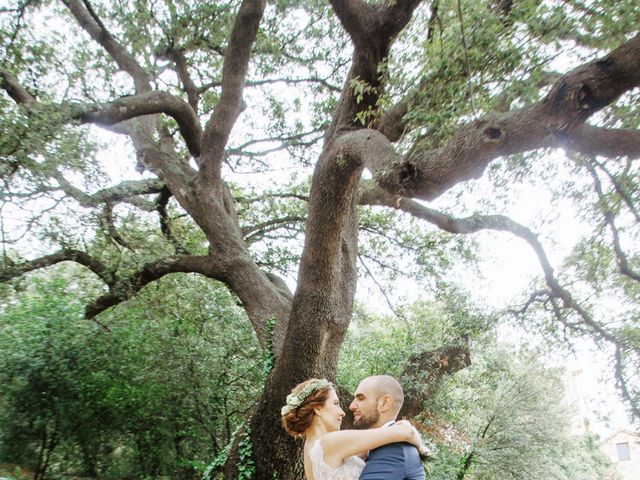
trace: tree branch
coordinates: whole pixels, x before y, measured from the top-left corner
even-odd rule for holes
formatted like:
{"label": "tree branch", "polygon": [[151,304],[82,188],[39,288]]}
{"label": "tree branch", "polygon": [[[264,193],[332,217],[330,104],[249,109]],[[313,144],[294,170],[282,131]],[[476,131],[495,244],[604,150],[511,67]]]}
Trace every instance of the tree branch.
{"label": "tree branch", "polygon": [[408,364],[401,376],[402,383],[405,387],[405,401],[399,415],[403,418],[416,416],[422,409],[422,403],[427,398],[432,398],[439,386],[440,381],[446,376],[465,368],[471,364],[471,359],[469,347],[466,343],[459,345],[452,345],[443,347],[434,351],[430,351],[414,354],[409,359]]}
{"label": "tree branch", "polygon": [[326,127],[315,128],[309,131],[303,132],[297,134],[282,136],[253,139],[233,148],[229,149],[229,154],[239,154],[247,147],[261,143],[266,143],[279,142],[284,145],[303,145],[307,146],[311,143],[315,143],[319,139],[314,138],[309,142],[301,142],[302,139],[311,135],[319,133],[324,131]]}
{"label": "tree branch", "polygon": [[136,59],[120,44],[106,28],[94,12],[87,0],[63,0],[63,2],[71,12],[85,31],[109,53],[120,69],[126,72],[133,78],[136,90],[139,93],[147,92],[151,90],[151,77],[138,63]]}
{"label": "tree branch", "polygon": [[[126,96],[109,103],[98,105],[70,104],[74,112],[74,118],[87,123],[92,123],[103,126],[112,126],[123,121],[151,114],[164,113],[172,117],[176,121],[191,155],[197,158],[200,154],[203,131],[196,113],[187,103],[179,98],[165,92],[149,91],[135,96]],[[37,101],[18,81],[9,71],[0,68],[0,85],[18,104],[32,105]]]}
{"label": "tree branch", "polygon": [[[299,223],[304,222],[305,218],[295,215],[289,215],[284,217],[272,219],[256,225],[248,226],[242,228],[242,234],[250,244],[251,239],[269,231],[279,228],[283,225],[294,223]],[[275,228],[268,228],[273,227]]]}
{"label": "tree branch", "polygon": [[198,105],[200,94],[201,93],[193,81],[189,73],[187,61],[182,50],[169,47],[166,52],[166,56],[170,59],[173,60],[176,66],[178,76],[183,86],[184,91],[187,94],[188,102],[194,112],[198,113]]}
{"label": "tree branch", "polygon": [[113,207],[111,203],[106,203],[101,220],[102,225],[107,231],[110,238],[116,243],[121,246],[130,250],[134,250],[125,239],[121,236],[116,227],[113,216]]}
{"label": "tree branch", "polygon": [[[191,176],[192,172],[186,163],[180,163],[175,155],[168,154],[160,148],[156,139],[157,134],[155,118],[143,116],[127,122],[124,132],[130,136],[136,149],[140,165],[148,168],[153,171],[164,180],[172,183],[173,187],[183,186],[186,177]],[[89,35],[95,41],[105,49],[121,70],[129,74],[134,82],[136,94],[140,94],[152,91],[151,81],[152,77],[137,61],[135,57],[122,46],[104,26],[91,7],[88,0],[62,0],[69,9],[80,25]],[[189,135],[186,140],[191,148],[198,152],[196,142],[191,142]],[[163,135],[160,131],[161,143]]]}
{"label": "tree branch", "polygon": [[214,262],[211,256],[169,256],[147,264],[128,278],[119,281],[111,287],[109,292],[103,295],[87,306],[85,312],[85,317],[91,319],[107,309],[125,301],[133,296],[146,285],[171,273],[199,273],[211,278],[220,278],[222,274],[222,267]]}
{"label": "tree branch", "polygon": [[156,200],[156,209],[159,215],[161,230],[166,239],[170,241],[174,246],[176,253],[180,255],[189,255],[190,253],[184,246],[175,236],[172,230],[167,211],[167,205],[172,195],[169,189],[165,187],[161,191]]}
{"label": "tree branch", "polygon": [[99,191],[93,194],[87,194],[67,181],[62,174],[58,172],[54,172],[52,176],[56,179],[61,188],[65,193],[73,198],[82,206],[86,208],[91,208],[106,203],[115,203],[123,201],[142,207],[143,210],[150,211],[154,209],[151,204],[145,205],[131,198],[140,195],[144,195],[158,193],[164,188],[164,184],[158,179],[148,179],[136,181],[124,181],[119,184]]}
{"label": "tree branch", "polygon": [[619,269],[622,274],[635,281],[640,281],[640,274],[636,273],[630,268],[628,260],[620,244],[619,232],[615,224],[615,215],[611,209],[607,204],[600,180],[594,167],[588,159],[584,164],[594,180],[594,188],[599,200],[599,206],[604,216],[605,222],[608,226],[611,232],[613,240],[613,248],[616,256]]}
{"label": "tree branch", "polygon": [[567,148],[580,153],[591,156],[596,156],[596,155],[608,157],[625,156],[632,158],[636,158],[640,157],[640,130],[622,129],[609,129],[585,125],[567,134],[564,144]]}
{"label": "tree branch", "polygon": [[227,142],[232,128],[243,107],[243,100],[242,96],[250,57],[251,48],[255,41],[260,23],[266,4],[266,0],[243,0],[235,20],[224,59],[222,77],[222,93],[211,117],[206,124],[203,143],[206,151],[201,160],[201,175],[205,178],[218,178]]}
{"label": "tree branch", "polygon": [[527,300],[521,308],[517,310],[513,309],[510,309],[507,311],[515,316],[521,316],[525,314],[533,304],[542,302],[540,301],[545,298],[549,297],[551,292],[545,289],[546,290],[537,290],[530,294],[529,298]]}
{"label": "tree branch", "polygon": [[616,192],[624,202],[633,215],[637,222],[640,223],[640,213],[637,208],[634,202],[629,193],[617,178],[609,172],[605,165],[593,158],[592,162],[596,165],[606,174],[614,188]]}
{"label": "tree branch", "polygon": [[[634,401],[634,397],[637,398],[637,393],[635,396],[630,393],[624,373],[622,354],[622,348],[617,344],[614,356],[615,360],[615,371],[616,383],[621,392],[623,397],[629,404],[634,417],[638,420],[640,420],[640,409],[637,400]],[[637,370],[633,370],[637,373]]]}
{"label": "tree branch", "polygon": [[436,22],[440,27],[442,32],[442,25],[441,20],[438,13],[439,5],[439,0],[432,0],[430,7],[430,14],[427,25],[427,33],[426,37],[428,42],[432,43],[435,30]]}
{"label": "tree branch", "polygon": [[97,106],[77,106],[78,112],[77,117],[83,121],[103,125],[112,125],[125,120],[151,114],[164,113],[174,118],[178,124],[181,133],[192,156],[199,157],[201,152],[201,145],[203,132],[198,117],[192,107],[179,98],[165,92],[151,91],[133,96],[126,96],[108,104]]}
{"label": "tree branch", "polygon": [[401,319],[406,322],[406,318],[396,309],[391,300],[387,294],[384,287],[380,284],[375,276],[366,263],[362,258],[367,256],[365,256],[359,253],[358,258],[361,264],[369,277],[374,283],[385,300],[388,307],[391,311],[397,318]]}
{"label": "tree branch", "polygon": [[387,109],[381,117],[379,122],[376,127],[378,131],[379,131],[387,137],[390,142],[396,142],[401,138],[405,131],[407,125],[403,118],[408,111],[408,106],[406,102],[401,102]]}
{"label": "tree branch", "polygon": [[[245,87],[252,87],[276,83],[296,84],[303,83],[316,83],[321,85],[331,91],[340,92],[340,88],[329,83],[326,78],[309,77],[307,78],[276,78],[260,80],[250,80],[245,82]],[[213,87],[218,87],[222,85],[221,81],[207,83],[198,89],[199,92],[203,92]]]}
{"label": "tree branch", "polygon": [[[455,218],[424,206],[412,200],[400,197],[394,197],[376,186],[368,185],[361,189],[360,202],[367,205],[383,205],[402,210],[412,215],[427,221],[446,231],[453,233],[471,233],[486,229],[510,232],[526,241],[535,252],[544,274],[545,282],[548,288],[551,299],[559,299],[562,303],[562,307],[577,314],[581,322],[581,326],[586,327],[584,332],[589,333],[594,340],[607,342],[615,347],[617,357],[621,356],[623,346],[618,338],[597,321],[593,317],[560,283],[556,278],[545,251],[535,234],[525,227],[503,215],[474,215],[464,218]],[[620,390],[636,417],[640,419],[640,410],[629,391],[629,387],[623,375],[617,371],[622,371],[622,363],[616,360],[616,373]],[[578,330],[577,324],[569,324],[563,319],[560,310],[556,307],[555,317],[571,329]],[[530,298],[529,304],[540,296]]]}
{"label": "tree branch", "polygon": [[293,193],[268,193],[257,197],[249,198],[239,197],[235,197],[234,200],[239,203],[249,204],[263,201],[264,199],[271,198],[278,198],[295,199],[307,202],[309,201],[309,196]]}
{"label": "tree branch", "polygon": [[455,184],[468,179],[480,177],[489,163],[497,157],[545,147],[571,146],[570,139],[574,138],[573,145],[587,145],[587,135],[592,133],[606,140],[604,146],[596,147],[591,143],[592,148],[600,148],[603,153],[621,153],[638,154],[637,134],[633,133],[623,147],[614,147],[613,142],[622,131],[599,129],[583,126],[586,119],[617,99],[622,94],[640,84],[640,33],[604,58],[586,64],[561,77],[543,100],[533,106],[499,115],[488,116],[460,127],[448,144],[437,150],[426,151],[416,148],[402,158],[385,146],[374,173],[375,180],[390,192],[409,197],[433,199]]}
{"label": "tree branch", "polygon": [[4,89],[7,93],[17,104],[28,105],[36,102],[35,97],[28,92],[20,83],[15,76],[5,69],[0,67],[0,87]]}
{"label": "tree branch", "polygon": [[96,274],[98,277],[108,285],[112,285],[114,281],[113,273],[109,271],[105,265],[85,252],[72,249],[64,249],[55,253],[48,255],[29,261],[18,264],[11,263],[5,265],[0,271],[0,282],[5,282],[29,272],[51,266],[64,261],[73,261],[86,267]]}
{"label": "tree branch", "polygon": [[450,233],[472,233],[486,229],[510,232],[526,241],[537,255],[545,276],[546,283],[554,294],[564,302],[564,306],[575,310],[582,318],[584,322],[593,328],[602,338],[615,343],[615,339],[598,324],[594,322],[590,315],[584,310],[558,282],[554,277],[553,270],[542,246],[534,233],[524,226],[503,215],[474,215],[464,218],[455,218],[424,206],[414,201],[401,197],[396,197],[386,194],[375,188],[363,189],[361,196],[361,203],[368,205],[383,205],[402,210],[416,217],[427,221]]}

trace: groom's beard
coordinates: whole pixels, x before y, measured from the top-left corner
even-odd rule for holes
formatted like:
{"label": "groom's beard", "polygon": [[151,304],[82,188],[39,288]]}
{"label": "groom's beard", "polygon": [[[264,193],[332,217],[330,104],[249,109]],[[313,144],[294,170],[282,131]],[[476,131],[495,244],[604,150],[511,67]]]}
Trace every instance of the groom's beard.
{"label": "groom's beard", "polygon": [[366,415],[362,414],[357,420],[354,419],[353,427],[356,429],[368,429],[378,422],[380,414],[376,409],[370,415]]}

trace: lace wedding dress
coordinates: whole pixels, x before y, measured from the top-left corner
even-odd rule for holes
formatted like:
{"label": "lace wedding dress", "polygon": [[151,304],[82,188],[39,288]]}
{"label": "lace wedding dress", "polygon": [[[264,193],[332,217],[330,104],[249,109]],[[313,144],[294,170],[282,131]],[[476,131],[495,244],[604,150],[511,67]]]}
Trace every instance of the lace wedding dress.
{"label": "lace wedding dress", "polygon": [[312,465],[312,469],[315,480],[358,480],[361,473],[366,463],[363,460],[354,456],[346,458],[343,464],[336,468],[332,468],[324,462],[324,453],[319,440],[317,440],[309,451],[309,457]]}

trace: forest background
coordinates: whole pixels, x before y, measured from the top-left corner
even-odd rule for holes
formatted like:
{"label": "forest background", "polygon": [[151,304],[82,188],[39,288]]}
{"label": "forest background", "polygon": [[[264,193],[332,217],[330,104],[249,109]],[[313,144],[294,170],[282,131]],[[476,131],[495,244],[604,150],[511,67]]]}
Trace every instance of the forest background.
{"label": "forest background", "polygon": [[[299,445],[285,436],[276,418],[288,390],[304,377],[325,376],[337,382],[344,404],[361,377],[388,372],[403,380],[408,400],[402,413],[416,423],[435,451],[425,467],[429,479],[601,479],[608,466],[593,435],[572,435],[570,406],[563,402],[562,373],[545,361],[587,346],[600,352],[631,420],[640,419],[640,351],[638,207],[640,10],[635,1],[526,0],[518,1],[238,1],[177,4],[171,1],[24,1],[1,3],[0,121],[2,262],[0,266],[0,458],[9,476],[26,472],[35,478],[300,478]],[[487,243],[509,252],[509,263],[536,265],[539,273],[513,295],[487,289],[499,253],[488,253]],[[525,339],[512,346],[501,341],[504,331]]]}

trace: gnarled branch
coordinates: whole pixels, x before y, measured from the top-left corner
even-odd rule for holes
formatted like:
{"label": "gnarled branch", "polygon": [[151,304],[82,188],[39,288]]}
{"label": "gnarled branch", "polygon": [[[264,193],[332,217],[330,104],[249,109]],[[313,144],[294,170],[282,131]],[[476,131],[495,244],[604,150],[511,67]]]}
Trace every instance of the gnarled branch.
{"label": "gnarled branch", "polygon": [[216,264],[210,256],[170,256],[146,264],[142,268],[126,279],[121,279],[111,286],[109,292],[103,295],[87,306],[85,310],[86,318],[91,319],[107,309],[129,299],[146,285],[171,273],[199,273],[212,278],[219,278],[222,274],[221,265]]}
{"label": "gnarled branch", "polygon": [[187,249],[178,239],[174,234],[172,230],[167,211],[167,206],[171,197],[171,193],[168,188],[164,187],[161,191],[156,200],[156,209],[159,215],[160,227],[162,232],[166,239],[170,241],[174,246],[176,253],[183,255],[187,255],[190,253]]}
{"label": "gnarled branch", "polygon": [[181,82],[184,90],[187,95],[189,105],[191,106],[194,112],[198,113],[198,105],[200,94],[201,93],[193,81],[190,75],[187,62],[184,54],[180,49],[172,48],[168,48],[165,54],[169,58],[174,61],[177,70],[176,71]]}
{"label": "gnarled branch", "polygon": [[[579,67],[559,79],[545,98],[535,105],[503,114],[485,117],[460,127],[448,144],[440,149],[425,151],[418,147],[405,156],[399,156],[381,143],[382,152],[373,175],[376,181],[390,192],[409,197],[433,199],[455,184],[468,179],[480,177],[489,163],[497,157],[545,147],[563,147],[594,151],[600,154],[639,155],[638,132],[603,129],[583,125],[589,117],[614,101],[622,94],[640,84],[640,33],[607,56]],[[587,137],[591,134],[603,141],[598,146]],[[615,145],[623,132],[627,139],[620,145]]]}
{"label": "gnarled branch", "polygon": [[466,342],[458,345],[449,345],[433,351],[422,352],[411,356],[407,366],[401,376],[402,383],[405,387],[405,401],[399,415],[401,417],[412,417],[418,414],[422,409],[422,404],[425,399],[432,398],[439,386],[440,382],[443,378],[467,367],[471,364],[471,357],[469,347]]}
{"label": "gnarled branch", "polygon": [[123,97],[110,103],[97,106],[75,106],[78,111],[77,117],[83,121],[108,126],[129,119],[151,114],[164,113],[174,118],[178,124],[181,133],[192,156],[199,157],[201,153],[201,145],[203,132],[198,117],[192,107],[179,98],[165,92],[151,91],[136,95]]}
{"label": "gnarled branch", "polygon": [[[623,345],[614,333],[610,332],[587,311],[557,279],[543,247],[534,233],[524,226],[503,215],[474,215],[464,218],[455,218],[424,206],[412,200],[391,195],[376,186],[368,185],[361,189],[360,202],[367,205],[383,205],[402,210],[416,217],[427,221],[446,231],[453,233],[471,233],[486,229],[509,232],[526,241],[534,251],[542,268],[549,297],[553,300],[557,299],[562,302],[561,307],[576,313],[580,320],[580,324],[572,325],[566,323],[560,311],[560,306],[554,303],[555,310],[554,315],[570,328],[577,330],[579,326],[584,332],[589,333],[594,340],[607,342],[615,348],[616,354],[616,376],[620,391],[632,410],[635,417],[640,418],[640,410],[629,391],[629,387],[621,372],[623,368],[621,360]],[[540,297],[536,296],[532,301]]]}
{"label": "gnarled branch", "polygon": [[625,156],[632,158],[640,158],[640,130],[624,129],[612,129],[595,127],[588,125],[584,125],[568,133],[564,142],[560,144],[571,150],[591,156],[596,156],[596,155],[608,157]]}
{"label": "gnarled branch", "polygon": [[129,250],[133,250],[132,246],[126,241],[118,231],[115,225],[113,214],[113,205],[110,203],[106,203],[104,209],[103,213],[100,220],[103,228],[105,228],[107,232],[109,237],[117,244]]}
{"label": "gnarled branch", "polygon": [[89,269],[108,285],[112,285],[114,281],[113,273],[109,271],[104,264],[84,251],[72,249],[63,249],[58,252],[21,263],[13,263],[5,264],[0,271],[0,282],[5,282],[29,272],[44,268],[66,261],[72,261],[81,264]]}
{"label": "gnarled branch", "polygon": [[608,226],[611,232],[613,240],[613,247],[616,257],[619,269],[622,274],[635,281],[640,281],[640,274],[632,270],[630,266],[626,255],[622,248],[620,240],[620,235],[615,223],[615,215],[611,209],[607,204],[601,182],[594,167],[588,159],[584,164],[594,180],[594,188],[598,197],[600,208],[603,214],[605,222]]}

